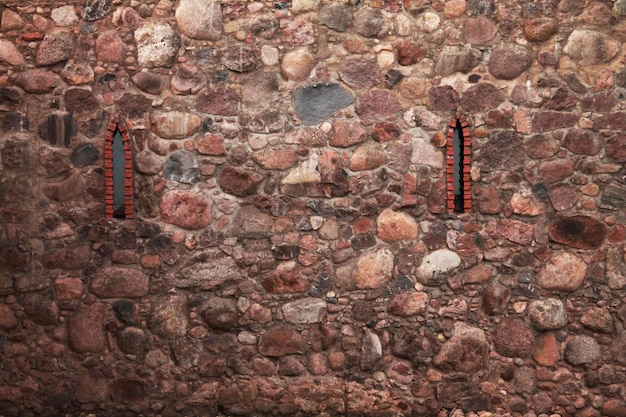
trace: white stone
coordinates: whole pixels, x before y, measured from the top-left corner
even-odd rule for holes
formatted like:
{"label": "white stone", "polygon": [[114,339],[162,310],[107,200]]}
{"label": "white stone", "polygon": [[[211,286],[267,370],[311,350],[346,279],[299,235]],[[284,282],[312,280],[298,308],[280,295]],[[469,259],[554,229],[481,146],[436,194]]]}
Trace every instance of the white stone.
{"label": "white stone", "polygon": [[0,39],[0,62],[5,62],[11,65],[21,65],[25,63],[23,56],[12,42],[4,39]]}
{"label": "white stone", "polygon": [[440,169],[443,169],[443,153],[429,142],[421,137],[413,137],[413,150],[411,158],[412,164],[425,165]]}
{"label": "white stone", "polygon": [[282,310],[285,320],[292,323],[309,324],[321,322],[326,306],[326,302],[318,298],[303,298],[283,305]]}
{"label": "white stone", "polygon": [[157,67],[170,66],[174,61],[180,45],[180,40],[169,24],[155,21],[146,23],[137,29],[134,34],[134,38],[137,45],[137,56],[138,64],[143,67]]}
{"label": "white stone", "polygon": [[267,45],[263,45],[261,48],[261,59],[264,65],[269,66],[273,66],[278,64],[279,60],[279,52],[277,48]]}
{"label": "white stone", "polygon": [[318,61],[308,52],[304,49],[299,49],[286,53],[281,64],[281,72],[284,77],[289,80],[300,81],[306,80]]}
{"label": "white stone", "polygon": [[321,2],[321,0],[292,0],[291,10],[293,14],[297,14],[302,13],[309,12],[317,9]]}
{"label": "white stone", "polygon": [[432,32],[438,28],[440,24],[440,18],[438,14],[431,12],[426,12],[418,16],[416,20],[416,25],[418,29],[424,31],[428,32]]}
{"label": "white stone", "polygon": [[412,22],[410,18],[404,14],[400,14],[396,19],[395,23],[396,27],[396,31],[399,36],[410,36],[413,31]]}
{"label": "white stone", "polygon": [[193,39],[206,40],[220,40],[223,27],[221,8],[221,2],[213,0],[181,0],[179,5],[176,10],[175,15],[178,28],[183,33]]}
{"label": "white stone", "polygon": [[321,183],[321,176],[318,170],[318,164],[317,155],[314,154],[311,158],[298,167],[294,169],[282,180],[282,184],[288,185],[312,183]]}
{"label": "white stone", "polygon": [[257,342],[257,337],[253,334],[247,331],[243,331],[238,334],[238,340],[241,344],[248,345],[255,345]]}
{"label": "white stone", "polygon": [[377,62],[378,66],[382,68],[386,68],[390,67],[394,64],[395,60],[395,55],[392,51],[386,50],[381,50],[377,55]]}
{"label": "white stone", "polygon": [[79,21],[78,16],[74,7],[75,6],[68,5],[60,7],[51,10],[51,17],[54,22],[56,26],[72,26],[76,25]]}
{"label": "white stone", "polygon": [[427,283],[432,280],[436,279],[437,275],[446,273],[458,267],[461,262],[459,255],[448,249],[443,249],[432,252],[424,257],[422,263],[415,273],[418,280],[423,283]]}

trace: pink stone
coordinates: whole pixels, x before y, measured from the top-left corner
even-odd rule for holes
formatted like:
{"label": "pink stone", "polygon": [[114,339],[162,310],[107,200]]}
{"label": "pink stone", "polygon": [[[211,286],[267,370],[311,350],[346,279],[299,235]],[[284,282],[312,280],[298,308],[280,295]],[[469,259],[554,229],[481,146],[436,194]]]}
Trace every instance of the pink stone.
{"label": "pink stone", "polygon": [[348,147],[366,140],[367,138],[367,132],[362,128],[360,124],[354,121],[340,119],[333,122],[333,132],[330,138],[329,142],[331,146],[342,147]]}
{"label": "pink stone", "polygon": [[212,220],[211,207],[212,209],[212,201],[204,195],[189,191],[175,190],[164,195],[160,204],[161,213],[163,221],[167,222],[186,229],[198,229],[206,226],[210,224]]}
{"label": "pink stone", "polygon": [[389,249],[382,249],[377,251],[363,254],[357,261],[352,274],[353,279],[357,288],[362,289],[374,289],[379,288],[391,279],[393,269],[394,257]]}
{"label": "pink stone", "polygon": [[470,87],[464,91],[461,100],[462,107],[470,112],[484,112],[490,109],[496,108],[504,101],[505,97],[501,90],[491,83],[479,83]]}
{"label": "pink stone", "polygon": [[350,160],[350,170],[355,172],[375,169],[385,164],[385,154],[379,145],[370,143],[358,147],[354,153]]}
{"label": "pink stone", "polygon": [[357,90],[368,90],[376,87],[380,85],[382,81],[381,73],[378,66],[375,62],[362,58],[345,60],[339,69],[339,74],[342,80],[350,87]]}
{"label": "pink stone", "polygon": [[69,319],[68,330],[68,340],[70,347],[78,353],[94,352],[100,352],[107,348],[107,342],[103,324],[104,315],[107,307],[103,304],[98,303],[87,306],[77,312]]}
{"label": "pink stone", "polygon": [[563,211],[573,207],[577,203],[579,199],[579,194],[576,188],[570,186],[566,184],[558,184],[550,189],[550,200],[555,210],[559,211]]}
{"label": "pink stone", "polygon": [[559,27],[557,19],[547,18],[538,18],[524,21],[524,35],[529,42],[542,42],[547,40],[558,32]]}
{"label": "pink stone", "polygon": [[548,367],[552,367],[557,365],[559,360],[559,350],[558,343],[553,332],[549,332],[543,334],[537,338],[532,356],[537,364]]}
{"label": "pink stone", "polygon": [[511,289],[497,282],[493,282],[487,286],[483,295],[482,302],[482,307],[486,314],[491,315],[501,314],[506,311],[511,295]]}
{"label": "pink stone", "polygon": [[512,219],[505,219],[497,221],[490,221],[487,225],[486,230],[493,238],[505,238],[513,242],[523,245],[528,245],[531,243],[534,233],[534,228],[532,224]]}
{"label": "pink stone", "polygon": [[469,19],[466,23],[464,32],[465,40],[468,44],[477,45],[481,45],[490,44],[496,36],[497,32],[497,27],[492,20],[484,16],[480,16],[476,18]]}
{"label": "pink stone", "polygon": [[557,159],[555,160],[548,161],[541,163],[538,169],[540,174],[544,179],[546,181],[551,183],[555,182],[560,181],[568,177],[573,174],[574,168],[574,161],[570,159]]}
{"label": "pink stone", "polygon": [[362,118],[371,119],[378,119],[393,116],[398,116],[402,111],[402,107],[395,94],[386,91],[376,90],[372,90],[358,97],[355,106],[356,113]]}
{"label": "pink stone", "polygon": [[36,94],[49,92],[54,88],[59,80],[58,76],[54,72],[41,69],[30,69],[17,73],[14,77],[14,82],[28,92]]}
{"label": "pink stone", "polygon": [[395,295],[389,305],[387,310],[389,314],[400,316],[410,316],[423,313],[427,307],[429,299],[428,294],[421,292],[416,292],[414,293],[404,293]]}
{"label": "pink stone", "polygon": [[110,267],[99,269],[91,282],[90,291],[99,297],[104,298],[139,298],[144,296],[148,293],[149,287],[149,278],[139,270],[130,268]]}
{"label": "pink stone", "polygon": [[259,184],[264,178],[256,172],[237,167],[227,166],[223,170],[219,179],[219,186],[226,192],[241,197],[255,193]]}
{"label": "pink stone", "polygon": [[304,353],[306,349],[306,343],[302,336],[294,327],[287,325],[278,325],[265,332],[259,339],[259,353],[265,356],[278,357],[284,356],[289,354]]}
{"label": "pink stone", "polygon": [[490,280],[493,274],[492,269],[486,265],[483,264],[479,264],[465,271],[464,276],[464,282],[468,284],[478,283],[482,283],[486,282]]}
{"label": "pink stone", "polygon": [[520,319],[510,318],[505,318],[500,325],[496,327],[493,337],[494,345],[497,352],[506,357],[519,357],[524,358],[531,355],[535,339],[532,330],[527,326],[525,322]]}
{"label": "pink stone", "polygon": [[418,235],[418,226],[413,216],[403,212],[395,212],[390,209],[384,209],[377,219],[377,225],[378,237],[385,242],[391,242],[416,239]]}
{"label": "pink stone", "polygon": [[285,147],[271,147],[259,152],[255,152],[252,156],[253,160],[262,168],[268,170],[285,170],[293,166],[298,160],[298,158],[293,148]]}
{"label": "pink stone", "polygon": [[68,301],[78,299],[82,296],[83,290],[83,285],[82,281],[78,278],[71,278],[60,278],[56,280],[54,284],[56,297],[60,301]]}
{"label": "pink stone", "polygon": [[172,92],[179,95],[197,94],[206,84],[207,80],[205,75],[199,68],[189,65],[183,63],[178,66],[171,80],[171,84]]}
{"label": "pink stone", "polygon": [[197,149],[198,153],[206,155],[216,156],[225,155],[225,150],[224,139],[219,135],[213,134],[205,136],[199,141],[197,145]]}
{"label": "pink stone", "polygon": [[125,57],[125,52],[126,48],[125,45],[117,31],[106,31],[101,33],[96,40],[96,55],[97,59],[107,62],[121,62]]}
{"label": "pink stone", "polygon": [[566,252],[562,252],[554,255],[548,260],[536,278],[537,284],[546,290],[572,292],[577,290],[584,283],[587,266],[583,259],[571,253]]}
{"label": "pink stone", "polygon": [[478,201],[478,209],[481,213],[488,214],[495,214],[499,213],[500,209],[500,201],[497,188],[493,187],[486,187],[481,190]]}

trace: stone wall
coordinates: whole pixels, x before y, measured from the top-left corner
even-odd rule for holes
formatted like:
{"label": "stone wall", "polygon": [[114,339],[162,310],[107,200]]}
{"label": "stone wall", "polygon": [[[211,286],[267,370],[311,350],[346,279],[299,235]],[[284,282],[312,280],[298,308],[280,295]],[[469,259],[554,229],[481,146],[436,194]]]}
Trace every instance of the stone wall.
{"label": "stone wall", "polygon": [[[353,416],[492,415],[626,416],[626,266],[625,261],[626,209],[626,69],[623,42],[626,38],[626,1],[546,0],[393,0],[244,2],[205,0],[118,0],[44,1],[4,0],[0,28],[0,416],[77,415],[116,416],[248,415]],[[128,126],[133,158],[131,213],[125,218],[106,218],[105,141],[119,125]],[[467,118],[471,142],[471,213],[449,213],[446,150],[449,129],[460,118]]]}

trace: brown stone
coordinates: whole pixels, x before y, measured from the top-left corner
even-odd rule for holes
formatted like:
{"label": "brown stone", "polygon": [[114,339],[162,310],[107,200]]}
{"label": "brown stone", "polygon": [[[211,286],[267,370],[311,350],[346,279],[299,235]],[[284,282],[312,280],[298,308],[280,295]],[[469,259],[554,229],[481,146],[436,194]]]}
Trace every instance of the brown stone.
{"label": "brown stone", "polygon": [[508,357],[518,357],[525,358],[531,354],[535,340],[532,330],[527,326],[525,322],[519,319],[511,318],[506,318],[495,329],[493,336],[495,350],[502,355]]}
{"label": "brown stone", "polygon": [[626,417],[626,406],[621,400],[617,399],[609,399],[603,404],[602,409],[602,415],[609,417]]}
{"label": "brown stone", "polygon": [[578,116],[572,113],[554,112],[539,112],[534,114],[532,121],[532,132],[543,132],[563,128],[569,128],[574,126],[578,120]]}
{"label": "brown stone", "polygon": [[482,307],[486,314],[491,315],[501,314],[506,311],[511,295],[511,290],[497,282],[493,282],[487,286],[483,295],[482,302]]}
{"label": "brown stone", "polygon": [[141,71],[132,76],[132,80],[135,85],[141,90],[150,94],[158,95],[162,92],[166,85],[166,77],[163,75],[155,72],[147,71]]}
{"label": "brown stone", "polygon": [[303,145],[309,147],[320,147],[326,145],[327,140],[322,132],[314,128],[304,127],[292,131],[287,134],[286,143],[293,144],[298,144]]}
{"label": "brown stone", "polygon": [[530,53],[527,48],[521,45],[513,44],[501,44],[493,50],[488,64],[491,75],[498,79],[509,80],[515,79],[527,70],[530,66],[532,62],[532,58]]}
{"label": "brown stone", "polygon": [[365,59],[352,59],[344,62],[339,69],[339,74],[343,82],[355,90],[369,90],[379,86],[382,81],[380,70],[376,62]]}
{"label": "brown stone", "polygon": [[50,92],[58,83],[60,80],[58,76],[53,72],[42,69],[27,69],[29,70],[22,71],[16,74],[13,79],[16,85],[22,88],[27,92],[37,94]]}
{"label": "brown stone", "polygon": [[203,195],[188,191],[176,190],[169,192],[163,196],[160,205],[162,220],[164,221],[186,229],[198,229],[206,226],[210,224],[212,220],[212,215],[211,211],[212,205],[212,201]]}
{"label": "brown stone", "polygon": [[183,95],[196,94],[206,85],[207,81],[205,74],[197,67],[183,63],[178,65],[174,74],[171,80],[171,89],[174,94]]}
{"label": "brown stone", "polygon": [[547,161],[540,164],[538,168],[539,173],[543,178],[547,182],[551,183],[560,181],[568,177],[573,174],[574,168],[574,161],[570,159],[554,159],[556,160]]}
{"label": "brown stone", "polygon": [[486,187],[481,190],[480,197],[478,200],[478,209],[481,213],[486,214],[495,214],[500,212],[500,201],[498,191],[495,187]]}
{"label": "brown stone", "polygon": [[550,367],[556,366],[558,364],[560,355],[558,343],[553,332],[548,332],[539,336],[536,341],[532,356],[536,363],[541,366]]}
{"label": "brown stone", "polygon": [[606,140],[605,151],[605,155],[609,160],[617,163],[621,163],[626,162],[626,134],[618,134]]}
{"label": "brown stone", "polygon": [[480,113],[490,109],[495,109],[503,102],[505,98],[503,93],[497,87],[490,83],[478,83],[464,91],[461,100],[461,106],[466,110],[470,112]]}
{"label": "brown stone", "polygon": [[19,14],[8,8],[7,8],[2,11],[0,29],[3,32],[5,32],[22,29],[25,25],[24,21]]}
{"label": "brown stone", "polygon": [[584,282],[587,269],[587,265],[579,256],[566,252],[557,253],[548,259],[546,263],[536,278],[537,284],[546,290],[572,292],[577,290]]}
{"label": "brown stone", "polygon": [[481,329],[470,326],[462,322],[457,322],[455,325],[453,336],[445,342],[441,349],[434,359],[435,366],[445,371],[475,372],[484,368],[487,364],[490,347],[484,333]]}
{"label": "brown stone", "polygon": [[188,137],[194,134],[200,129],[202,120],[197,114],[175,111],[171,111],[169,112],[162,112],[156,113],[151,116],[151,121],[153,132],[163,138],[170,139],[180,139]]}
{"label": "brown stone", "polygon": [[353,273],[353,279],[357,288],[362,289],[377,289],[390,280],[393,272],[394,257],[390,250],[386,249],[382,249],[375,252],[366,253],[360,256],[357,261]]}
{"label": "brown stone", "polygon": [[[492,269],[488,266],[484,264],[478,264],[464,272],[464,282],[467,284],[475,284],[482,283],[486,282],[490,280],[493,274]],[[459,249],[457,245],[457,252]]]}
{"label": "brown stone", "polygon": [[559,27],[558,20],[551,18],[537,18],[524,21],[524,35],[529,42],[543,42],[547,40],[558,32]]}
{"label": "brown stone", "polygon": [[359,8],[354,15],[353,26],[357,33],[365,37],[370,38],[378,37],[379,38],[385,38],[389,31],[391,22],[383,15],[381,10],[368,7]]}
{"label": "brown stone", "polygon": [[117,31],[105,31],[100,33],[96,41],[96,56],[98,60],[117,63],[121,62],[126,57],[126,46]]}
{"label": "brown stone", "polygon": [[476,45],[486,45],[492,43],[496,38],[498,30],[494,22],[490,19],[483,16],[467,20],[464,30],[465,41],[469,44]]}
{"label": "brown stone", "polygon": [[102,298],[138,298],[147,295],[149,288],[149,278],[139,270],[127,268],[113,267],[109,267],[99,270],[92,280],[90,290],[94,294]]}
{"label": "brown stone", "polygon": [[548,234],[551,240],[565,245],[580,249],[597,249],[605,242],[608,232],[606,226],[600,221],[591,217],[585,216],[573,216],[569,217],[558,217],[550,223]]}
{"label": "brown stone", "polygon": [[36,55],[36,63],[40,66],[46,66],[55,64],[69,59],[75,53],[75,41],[73,32],[65,29],[59,29],[47,33],[40,45]]}
{"label": "brown stone", "polygon": [[281,73],[285,79],[295,81],[302,81],[307,79],[317,62],[314,56],[309,53],[305,50],[295,50],[287,53],[283,58],[281,64]]}
{"label": "brown stone", "polygon": [[221,63],[227,68],[232,71],[238,72],[240,73],[254,71],[260,61],[260,53],[256,48],[235,45],[224,48],[221,52]]}
{"label": "brown stone", "polygon": [[9,330],[15,328],[18,324],[15,314],[9,306],[5,304],[0,304],[0,328],[5,330]]}
{"label": "brown stone", "polygon": [[264,178],[256,172],[237,167],[227,166],[222,171],[219,181],[219,185],[222,190],[230,194],[241,197],[244,197],[255,193],[259,185]]}
{"label": "brown stone", "polygon": [[609,113],[618,103],[618,101],[614,94],[610,92],[603,92],[587,97],[585,97],[580,101],[581,105],[581,110],[585,112],[605,113]]}
{"label": "brown stone", "polygon": [[83,115],[97,112],[100,108],[100,104],[94,94],[88,90],[80,88],[72,88],[65,91],[63,95],[66,110],[76,115]]}
{"label": "brown stone", "polygon": [[586,130],[574,129],[570,129],[567,133],[563,141],[563,145],[575,154],[584,155],[595,155],[600,151],[602,144],[602,140],[596,133]]}
{"label": "brown stone", "polygon": [[167,339],[175,339],[183,337],[187,334],[188,319],[187,314],[187,301],[185,296],[181,295],[164,295],[151,300],[150,329],[158,335]]}
{"label": "brown stone", "polygon": [[395,212],[390,209],[384,209],[377,219],[377,229],[379,238],[387,242],[416,239],[418,235],[418,227],[413,217],[406,213],[400,212]]}
{"label": "brown stone", "polygon": [[354,172],[370,170],[380,167],[385,164],[385,154],[379,144],[368,143],[360,146],[356,149],[350,160],[350,170]]}
{"label": "brown stone", "polygon": [[504,238],[516,243],[523,245],[528,245],[531,243],[534,233],[534,228],[532,224],[512,219],[505,219],[497,221],[490,221],[487,225],[486,231],[494,238]]}
{"label": "brown stone", "polygon": [[259,339],[259,353],[266,356],[276,357],[280,357],[291,354],[303,354],[306,350],[306,342],[302,336],[294,327],[287,325],[278,325],[267,330]]}
{"label": "brown stone", "polygon": [[201,112],[214,115],[233,116],[237,115],[240,99],[235,89],[220,87],[208,87],[196,98],[196,109]]}
{"label": "brown stone", "polygon": [[103,324],[104,315],[107,307],[103,304],[93,304],[83,308],[70,317],[68,327],[68,341],[71,348],[79,353],[95,352],[94,353],[100,352],[107,348],[107,342]]}
{"label": "brown stone", "polygon": [[50,182],[44,185],[43,190],[43,194],[50,199],[61,202],[71,201],[73,199],[81,195],[84,190],[84,184],[82,179],[82,175],[78,172],[73,172],[69,177],[61,180],[60,181]]}
{"label": "brown stone", "polygon": [[497,133],[490,138],[488,143],[483,146],[480,150],[480,156],[479,163],[481,168],[484,172],[499,171],[497,170],[516,171],[522,169],[524,162],[524,152],[522,144],[522,136],[513,131],[502,131]]}
{"label": "brown stone", "polygon": [[569,110],[578,104],[578,98],[573,95],[568,89],[564,88],[559,88],[548,101],[546,105],[549,109],[556,110]]}
{"label": "brown stone", "polygon": [[200,139],[197,145],[197,149],[198,153],[205,155],[220,156],[225,154],[225,150],[224,139],[222,136],[214,134],[210,134]]}
{"label": "brown stone", "polygon": [[583,314],[579,320],[584,327],[596,332],[612,334],[615,329],[611,312],[605,308],[599,307],[589,307]]}
{"label": "brown stone", "polygon": [[413,42],[411,39],[405,38],[396,42],[394,46],[396,53],[396,58],[399,64],[404,66],[408,66],[413,65],[419,62],[426,54],[426,48],[420,44]]}
{"label": "brown stone", "polygon": [[421,292],[416,292],[414,293],[404,293],[395,295],[392,300],[387,309],[387,313],[398,316],[410,316],[423,313],[427,307],[429,299],[428,294]]}
{"label": "brown stone", "polygon": [[584,30],[576,29],[571,32],[562,51],[581,65],[593,65],[610,61],[620,51],[622,46],[620,42],[606,34],[590,30]]}
{"label": "brown stone", "polygon": [[563,211],[573,207],[577,203],[579,199],[579,194],[577,189],[566,184],[559,184],[550,188],[550,200],[555,210],[559,211]]}
{"label": "brown stone", "polygon": [[590,364],[601,358],[602,354],[600,345],[598,344],[596,340],[589,336],[583,335],[575,335],[567,342],[564,353],[564,359],[569,363],[574,366]]}
{"label": "brown stone", "polygon": [[620,131],[626,130],[626,112],[617,112],[615,113],[606,114],[602,115],[594,116],[592,120],[596,128],[601,129],[621,130]]}
{"label": "brown stone", "polygon": [[282,263],[277,266],[275,271],[268,274],[263,278],[262,283],[263,287],[268,291],[275,294],[294,292],[303,292],[308,290],[311,285],[307,280],[300,276],[300,267],[293,261],[288,261]]}
{"label": "brown stone", "polygon": [[281,147],[274,148],[268,148],[260,152],[253,153],[252,158],[262,168],[268,170],[278,170],[283,171],[293,166],[298,160],[298,158],[293,148]]}

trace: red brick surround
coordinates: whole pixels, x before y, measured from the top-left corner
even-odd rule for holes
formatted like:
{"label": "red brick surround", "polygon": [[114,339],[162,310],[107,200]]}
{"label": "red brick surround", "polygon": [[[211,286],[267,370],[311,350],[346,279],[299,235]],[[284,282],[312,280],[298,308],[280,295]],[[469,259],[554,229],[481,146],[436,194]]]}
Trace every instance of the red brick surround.
{"label": "red brick surround", "polygon": [[105,216],[108,218],[114,218],[114,190],[113,167],[113,142],[116,130],[120,132],[124,147],[124,192],[125,196],[124,209],[124,214],[126,219],[133,218],[134,209],[133,200],[133,172],[132,149],[129,132],[125,122],[118,114],[111,119],[107,129],[104,144],[104,164],[105,186]]}

